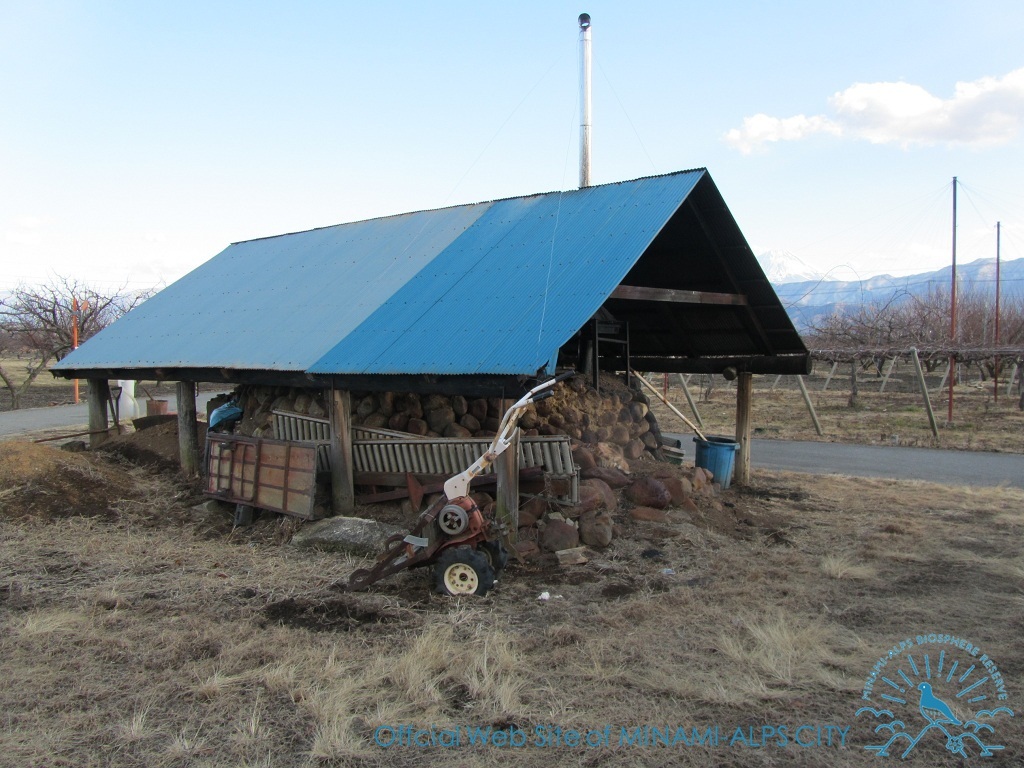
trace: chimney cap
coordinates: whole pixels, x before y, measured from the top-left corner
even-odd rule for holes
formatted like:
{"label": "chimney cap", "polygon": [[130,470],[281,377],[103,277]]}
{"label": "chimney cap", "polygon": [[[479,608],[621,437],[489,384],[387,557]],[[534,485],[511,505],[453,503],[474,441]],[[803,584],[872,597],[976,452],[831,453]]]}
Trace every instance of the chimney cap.
{"label": "chimney cap", "polygon": [[588,29],[591,25],[591,19],[590,15],[586,13],[582,13],[579,17],[579,25],[581,29]]}

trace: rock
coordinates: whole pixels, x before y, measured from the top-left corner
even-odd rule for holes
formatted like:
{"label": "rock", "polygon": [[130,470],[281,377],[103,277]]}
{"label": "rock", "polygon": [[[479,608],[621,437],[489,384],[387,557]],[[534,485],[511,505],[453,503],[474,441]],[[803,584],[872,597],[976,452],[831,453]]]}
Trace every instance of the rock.
{"label": "rock", "polygon": [[601,426],[597,428],[595,434],[596,438],[596,442],[601,443],[608,442],[611,435],[611,431],[610,427],[605,426]]}
{"label": "rock", "polygon": [[548,510],[548,502],[542,498],[538,497],[534,497],[521,506],[518,514],[520,527],[530,527],[535,525],[543,516]]}
{"label": "rock", "polygon": [[626,473],[619,469],[607,467],[597,467],[581,471],[581,477],[585,479],[596,478],[601,480],[608,484],[612,489],[617,489],[622,488],[629,484],[630,479]]}
{"label": "rock", "polygon": [[568,522],[562,521],[549,521],[544,527],[540,534],[539,543],[542,549],[549,552],[556,552],[562,550],[576,548],[579,544],[579,532],[576,526]]}
{"label": "rock", "polygon": [[364,419],[362,425],[368,428],[375,428],[377,429],[386,427],[390,421],[382,414],[380,412],[371,414]]}
{"label": "rock", "polygon": [[686,512],[690,514],[697,514],[699,511],[699,509],[695,503],[691,498],[686,498],[680,506],[681,510]]}
{"label": "rock", "polygon": [[629,511],[630,518],[639,521],[663,523],[668,522],[668,516],[664,511],[646,506],[638,506]]}
{"label": "rock", "polygon": [[413,393],[409,393],[398,396],[395,401],[395,410],[400,412],[407,413],[410,418],[420,419],[423,415],[423,411],[421,403],[417,395]]}
{"label": "rock", "polygon": [[560,566],[584,564],[588,562],[586,547],[576,547],[571,549],[561,550],[555,553]]}
{"label": "rock", "polygon": [[664,509],[672,503],[672,496],[662,481],[652,477],[645,477],[637,480],[627,487],[624,493],[626,497],[641,507],[653,507],[659,509]]}
{"label": "rock", "polygon": [[410,418],[407,423],[406,430],[408,433],[418,436],[425,436],[428,431],[428,426],[426,422],[418,418]]}
{"label": "rock", "polygon": [[471,413],[464,413],[459,419],[459,425],[465,428],[471,433],[475,433],[481,429],[481,424]]}
{"label": "rock", "polygon": [[86,451],[88,447],[84,441],[80,440],[71,440],[60,445],[60,449],[63,451],[74,453]]}
{"label": "rock", "polygon": [[673,506],[681,506],[689,496],[689,491],[690,485],[689,481],[678,477],[669,477],[661,480],[662,483],[669,492],[672,498],[671,502]]}
{"label": "rock", "polygon": [[396,396],[394,392],[389,391],[378,394],[378,404],[379,412],[389,418],[395,413],[395,402]]}
{"label": "rock", "polygon": [[472,436],[473,432],[462,425],[453,423],[444,428],[443,436],[447,438],[459,438],[464,439]]}
{"label": "rock", "polygon": [[310,405],[308,415],[314,418],[326,418],[327,414],[325,406],[320,402],[319,398],[314,397]]}
{"label": "rock", "polygon": [[522,429],[527,430],[535,430],[541,422],[534,408],[525,412],[521,418],[519,424]]}
{"label": "rock", "polygon": [[582,481],[581,488],[592,488],[601,494],[602,501],[601,508],[613,513],[617,509],[618,501],[616,495],[610,486],[604,481],[598,478],[587,478]]}
{"label": "rock", "polygon": [[494,503],[493,497],[489,494],[485,492],[474,492],[470,494],[470,498],[482,512],[489,505]]}
{"label": "rock", "polygon": [[581,415],[578,409],[571,406],[565,406],[562,410],[562,414],[565,424],[577,425],[581,423]]}
{"label": "rock", "polygon": [[308,393],[302,392],[296,398],[294,404],[294,412],[299,414],[306,415],[308,414],[310,403],[311,405],[312,399]]}
{"label": "rock", "polygon": [[426,396],[422,401],[424,413],[433,410],[437,410],[451,407],[448,398],[442,395],[436,394],[431,394]]}
{"label": "rock", "polygon": [[378,405],[376,397],[372,395],[368,395],[361,399],[356,408],[356,414],[364,418],[377,411]]}
{"label": "rock", "polygon": [[534,558],[540,555],[540,549],[537,542],[528,540],[526,541],[520,541],[515,544],[515,548],[521,558],[527,559]]}
{"label": "rock", "polygon": [[466,398],[460,395],[456,395],[451,398],[451,406],[457,418],[460,418],[464,416],[468,413],[468,402]]}
{"label": "rock", "polygon": [[559,434],[557,428],[550,424],[545,422],[541,422],[537,428],[540,435],[549,436]]}
{"label": "rock", "polygon": [[342,551],[365,555],[376,555],[382,551],[385,540],[392,535],[406,533],[402,529],[373,520],[350,517],[331,517],[302,527],[292,538],[292,543],[297,546],[314,548],[329,551]]}
{"label": "rock", "polygon": [[619,446],[625,446],[631,439],[629,428],[624,424],[616,424],[611,427],[609,441]]}
{"label": "rock", "polygon": [[627,460],[635,460],[643,456],[646,450],[646,447],[643,441],[639,439],[632,439],[624,446],[623,451],[624,455]]}
{"label": "rock", "polygon": [[565,509],[565,514],[573,518],[578,517],[588,511],[595,510],[604,506],[605,500],[601,491],[594,487],[581,484],[579,491],[580,503],[573,507],[569,507]]}
{"label": "rock", "polygon": [[557,430],[560,430],[564,428],[566,422],[560,413],[556,412],[550,414],[547,418],[548,423]]}
{"label": "rock", "polygon": [[453,409],[448,404],[441,407],[427,410],[425,418],[430,430],[442,434],[448,426],[455,423],[455,414]]}
{"label": "rock", "polygon": [[599,426],[605,427],[609,427],[615,424],[618,419],[618,415],[616,411],[605,410],[601,413],[598,419]]}
{"label": "rock", "polygon": [[629,410],[634,421],[640,421],[645,420],[650,408],[644,403],[635,400],[629,404]]}
{"label": "rock", "polygon": [[659,444],[656,436],[653,432],[649,431],[641,435],[640,439],[642,440],[646,448],[653,451],[659,449]]}
{"label": "rock", "polygon": [[410,420],[409,413],[397,412],[390,417],[388,424],[388,428],[396,431],[405,431]]}
{"label": "rock", "polygon": [[582,444],[573,449],[572,455],[574,463],[582,470],[588,470],[596,467],[597,463],[591,451]]}
{"label": "rock", "polygon": [[671,522],[679,524],[692,524],[693,520],[692,516],[687,512],[680,510],[672,510],[667,512],[668,520]]}
{"label": "rock", "polygon": [[629,471],[629,465],[620,447],[612,443],[602,442],[596,446],[593,453],[598,466],[615,468],[627,472]]}
{"label": "rock", "polygon": [[582,431],[581,436],[581,440],[589,445],[597,444],[598,440],[597,431],[587,428]]}
{"label": "rock", "polygon": [[581,542],[589,546],[602,548],[609,545],[613,537],[613,518],[608,512],[595,510],[584,514],[580,519],[579,530]]}
{"label": "rock", "polygon": [[487,417],[487,403],[486,399],[481,398],[470,401],[468,405],[468,413],[482,423]]}
{"label": "rock", "polygon": [[493,417],[488,417],[481,422],[483,429],[492,433],[496,433],[500,427],[501,421],[499,418]]}

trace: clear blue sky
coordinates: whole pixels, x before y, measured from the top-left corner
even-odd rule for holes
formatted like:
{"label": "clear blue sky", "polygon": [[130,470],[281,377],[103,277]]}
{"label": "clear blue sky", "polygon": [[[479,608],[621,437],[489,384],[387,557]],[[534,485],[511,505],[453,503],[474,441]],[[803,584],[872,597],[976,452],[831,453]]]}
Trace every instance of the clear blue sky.
{"label": "clear blue sky", "polygon": [[950,178],[961,179],[960,260],[994,256],[996,220],[1004,222],[1003,258],[1024,258],[1024,5],[1019,0],[860,2],[433,2],[191,2],[0,0],[0,289],[62,275],[102,286],[144,287],[172,282],[234,241],[426,208],[576,187],[578,171],[578,14],[586,10],[594,19],[594,183],[707,166],[755,252],[788,252],[813,269],[845,278],[882,273],[907,274],[942,266],[950,261]]}

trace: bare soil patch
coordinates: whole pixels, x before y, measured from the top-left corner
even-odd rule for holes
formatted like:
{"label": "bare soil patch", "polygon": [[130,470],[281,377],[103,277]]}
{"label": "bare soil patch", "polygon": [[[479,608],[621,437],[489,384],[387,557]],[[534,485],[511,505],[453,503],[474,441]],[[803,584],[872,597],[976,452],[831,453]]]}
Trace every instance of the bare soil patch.
{"label": "bare soil patch", "polygon": [[[1024,491],[954,488],[918,483],[756,472],[753,483],[701,501],[690,522],[645,523],[617,513],[621,535],[584,565],[562,568],[552,556],[511,565],[496,589],[483,598],[454,600],[431,593],[426,571],[402,573],[367,593],[351,594],[340,588],[348,574],[369,561],[293,548],[285,543],[295,522],[265,515],[250,529],[232,529],[230,510],[195,509],[196,489],[165,472],[127,462],[124,453],[68,454],[51,447],[0,443],[0,705],[0,766],[43,765],[103,766],[451,765],[738,766],[869,766],[881,760],[862,748],[873,741],[872,725],[854,716],[871,666],[902,638],[943,631],[971,640],[997,661],[1016,711],[1024,668],[1021,608],[1024,591]],[[510,728],[528,732],[532,746],[380,747],[373,738],[400,724],[439,729]],[[735,730],[782,724],[848,727],[843,745],[728,746]],[[620,727],[720,727],[727,737],[718,746],[619,745]],[[535,746],[538,729],[600,729],[613,728],[615,742],[596,746]],[[985,763],[1019,765],[1024,737],[1004,719],[995,731],[1005,750]],[[946,751],[942,737],[928,737],[912,753],[920,765],[969,765]],[[39,503],[79,492],[75,507]],[[99,478],[103,493],[78,478]]]}

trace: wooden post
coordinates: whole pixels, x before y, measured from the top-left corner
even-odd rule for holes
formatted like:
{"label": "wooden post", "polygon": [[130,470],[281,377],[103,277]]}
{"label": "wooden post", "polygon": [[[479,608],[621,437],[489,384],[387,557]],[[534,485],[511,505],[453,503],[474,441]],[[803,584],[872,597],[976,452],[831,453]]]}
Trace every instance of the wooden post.
{"label": "wooden post", "polygon": [[780,382],[782,378],[782,375],[777,375],[771,387],[770,391],[775,391],[776,388]]}
{"label": "wooden post", "polygon": [[838,365],[838,361],[835,361],[826,377],[826,379],[823,386],[822,391],[827,391],[830,383],[837,369]]}
{"label": "wooden post", "polygon": [[931,405],[927,385],[924,376],[917,349],[912,347],[911,352],[927,414],[933,435],[937,438],[939,435],[934,412]]}
{"label": "wooden post", "polygon": [[804,400],[810,414],[818,436],[823,436],[823,432],[820,423],[806,387],[803,376],[799,375],[796,377]]}
{"label": "wooden post", "polygon": [[734,480],[739,485],[748,484],[750,479],[750,467],[752,399],[752,374],[748,372],[740,372],[736,381],[737,385],[737,402],[736,439],[739,446],[736,457],[736,466]]}
{"label": "wooden post", "polygon": [[879,392],[881,393],[884,392],[886,386],[893,369],[895,367],[896,361],[898,356],[894,356],[890,362],[888,367],[883,377]]}
{"label": "wooden post", "polygon": [[952,364],[948,362],[946,370],[937,389],[941,392],[945,386],[947,380],[950,375]]}
{"label": "wooden post", "polygon": [[330,448],[332,495],[332,507],[334,515],[352,515],[355,505],[351,429],[351,396],[349,391],[332,390],[330,415],[331,427],[331,444]]}
{"label": "wooden post", "polygon": [[188,477],[194,477],[200,474],[200,456],[198,434],[195,383],[190,381],[179,381],[176,386],[177,408],[177,417],[180,465],[183,473]]}
{"label": "wooden post", "polygon": [[1019,366],[1015,361],[1009,379],[1007,383],[1006,395],[1008,396],[1012,395],[1013,386],[1018,372]]}
{"label": "wooden post", "polygon": [[87,396],[89,420],[89,442],[90,448],[95,448],[106,442],[109,436],[107,431],[109,427],[108,418],[108,404],[110,395],[109,382],[105,379],[87,379]]}
{"label": "wooden post", "polygon": [[507,526],[509,533],[509,543],[514,544],[518,541],[519,479],[519,460],[520,430],[518,426],[512,433],[509,446],[498,458],[495,463],[495,469],[497,481],[496,500],[496,518]]}
{"label": "wooden post", "polygon": [[684,395],[691,410],[694,415],[697,424],[703,429],[704,425],[703,421],[693,399],[686,380],[682,374],[679,374],[679,379]]}

